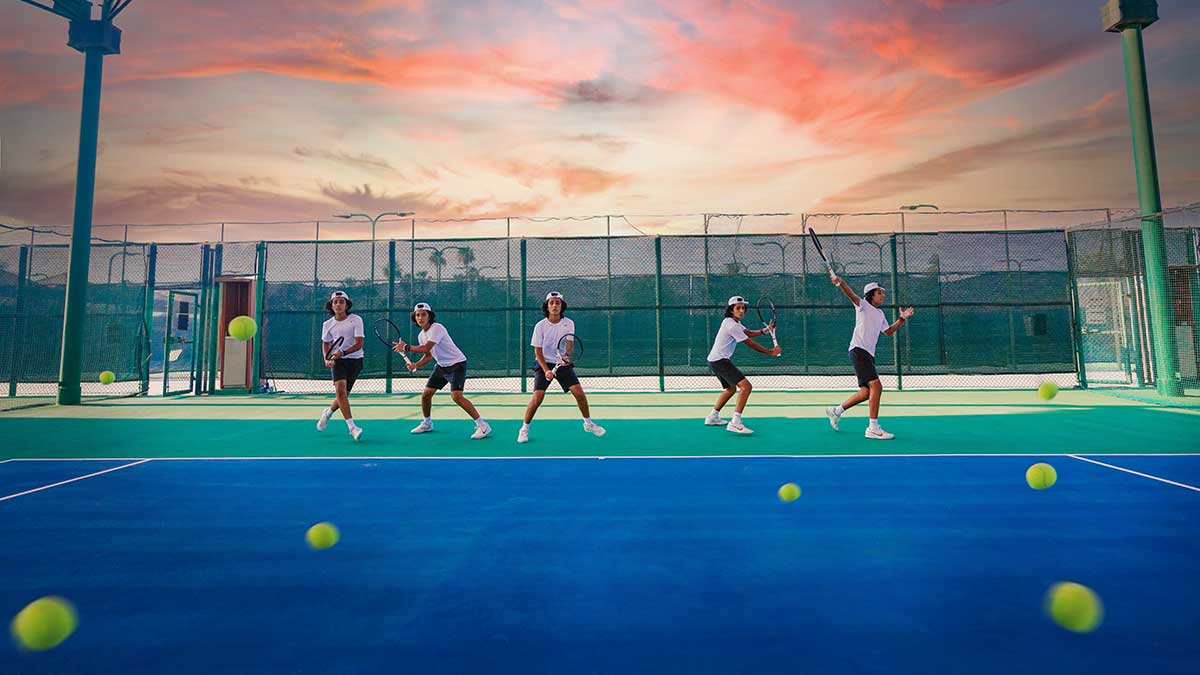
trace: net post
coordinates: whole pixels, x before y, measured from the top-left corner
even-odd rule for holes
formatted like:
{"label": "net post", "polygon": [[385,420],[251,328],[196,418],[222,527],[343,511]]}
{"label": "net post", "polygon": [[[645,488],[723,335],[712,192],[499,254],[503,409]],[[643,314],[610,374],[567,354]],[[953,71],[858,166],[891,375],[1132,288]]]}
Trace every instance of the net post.
{"label": "net post", "polygon": [[150,370],[153,311],[156,279],[157,243],[151,243],[149,248],[145,284],[145,290],[143,308],[143,337],[142,344],[145,351],[143,363],[139,365],[141,378],[141,389],[143,394],[149,393],[149,384]]}
{"label": "net post", "polygon": [[1073,260],[1073,248],[1071,244],[1071,235],[1068,230],[1064,230],[1064,240],[1067,251],[1067,270],[1072,298],[1071,315],[1071,338],[1073,351],[1076,360],[1077,376],[1080,388],[1087,389],[1086,366],[1080,336],[1082,328],[1081,319],[1081,311],[1077,280],[1074,269]]}
{"label": "net post", "polygon": [[[527,289],[527,240],[523,238],[520,241],[520,296],[518,305],[519,319],[519,341],[521,340],[520,336],[524,336],[526,332],[526,320],[524,307]],[[520,369],[519,374],[522,393],[527,393],[527,380],[526,376],[527,356],[528,349],[523,348],[519,349],[519,361]]]}
{"label": "net post", "polygon": [[[889,235],[891,259],[891,283],[893,290],[893,306],[898,316],[900,309],[900,293],[899,278],[897,266],[897,241],[896,234]],[[903,391],[902,368],[901,355],[898,336],[893,336],[893,355],[897,378],[897,387],[898,391]]]}
{"label": "net post", "polygon": [[265,346],[263,342],[263,320],[264,316],[263,305],[265,294],[267,249],[266,242],[260,241],[256,246],[255,320],[258,330],[254,347],[251,351],[252,364],[251,371],[254,379],[250,384],[250,391],[255,394],[260,393],[261,389],[262,362],[261,353]]}
{"label": "net post", "polygon": [[[20,325],[24,312],[23,301],[24,291],[29,271],[29,249],[25,246],[21,246],[19,250],[19,265],[15,300],[14,305],[15,311],[13,337],[24,334]],[[17,396],[17,385],[18,381],[17,370],[19,361],[17,357],[18,351],[14,345],[10,349],[9,370],[10,374],[8,392],[8,396],[13,397]]]}
{"label": "net post", "polygon": [[[396,253],[396,243],[393,238],[389,241],[388,264],[388,294],[386,315],[388,319],[392,321],[392,312],[394,307],[395,297]],[[394,374],[393,351],[388,349],[386,356],[386,376],[385,393],[389,394],[393,393],[393,378]]]}
{"label": "net post", "polygon": [[661,237],[656,236],[654,240],[655,244],[655,261],[656,265],[655,288],[656,343],[657,365],[660,392],[665,391],[665,371],[663,353],[662,310],[662,242]]}

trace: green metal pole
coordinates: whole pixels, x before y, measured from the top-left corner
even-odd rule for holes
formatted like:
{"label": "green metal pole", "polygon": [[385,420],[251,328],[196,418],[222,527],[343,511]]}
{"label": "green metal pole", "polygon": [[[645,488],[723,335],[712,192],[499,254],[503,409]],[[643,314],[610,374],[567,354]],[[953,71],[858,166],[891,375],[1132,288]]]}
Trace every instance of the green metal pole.
{"label": "green metal pole", "polygon": [[1153,348],[1158,367],[1156,382],[1159,394],[1163,396],[1177,396],[1182,393],[1178,375],[1178,361],[1174,341],[1173,322],[1162,219],[1155,215],[1162,211],[1145,64],[1141,26],[1132,26],[1121,30],[1127,90],[1140,208],[1143,218],[1141,226],[1151,321],[1153,332]]}
{"label": "green metal pole", "polygon": [[1008,324],[1010,333],[1009,340],[1010,351],[1009,356],[1009,366],[1010,372],[1016,373],[1016,352],[1015,319],[1013,305],[1014,300],[1013,295],[1012,265],[1008,227],[1007,209],[1003,212],[1004,224],[1004,239],[1006,274]]}
{"label": "green metal pole", "polygon": [[96,47],[85,50],[85,66],[77,168],[73,226],[71,239],[64,319],[58,397],[58,405],[78,405],[81,401],[81,384],[90,261],[90,246],[95,179],[103,60],[104,52]]}
{"label": "green metal pole", "polygon": [[[526,333],[524,305],[527,291],[527,241],[523,238],[520,242],[520,296],[518,305],[519,319],[519,336],[524,336]],[[519,357],[521,389],[522,394],[527,392],[527,381],[526,370],[528,349],[522,347],[519,351]]]}
{"label": "green metal pole", "polygon": [[202,255],[201,273],[199,295],[199,306],[193,314],[193,320],[196,326],[197,335],[192,348],[192,395],[200,395],[202,387],[205,337],[205,324],[203,320],[207,310],[208,294],[208,281],[211,273],[212,257],[211,245],[203,244],[201,249]]}
{"label": "green metal pole", "polygon": [[[24,314],[23,299],[28,273],[29,248],[21,246],[19,250],[19,269],[14,307],[15,312],[13,329],[10,338],[15,341],[19,335],[23,335],[22,324]],[[19,361],[17,357],[18,351],[15,344],[10,346],[10,355],[9,370],[10,374],[8,395],[14,398],[17,394],[18,375],[17,370]]]}
{"label": "green metal pole", "polygon": [[250,384],[250,393],[259,393],[261,389],[261,376],[262,360],[259,355],[261,350],[266,347],[262,343],[264,313],[263,303],[265,295],[267,247],[265,242],[260,241],[257,245],[257,261],[255,301],[255,321],[259,328],[251,353],[252,364],[251,369],[253,380]]}
{"label": "green metal pole", "polygon": [[141,385],[142,393],[148,393],[150,372],[149,366],[152,350],[152,326],[156,279],[157,243],[152,243],[149,248],[143,315],[143,346],[146,352],[141,366]]}
{"label": "green metal pole", "polygon": [[1072,296],[1071,321],[1071,334],[1073,350],[1076,360],[1078,378],[1080,387],[1086,389],[1087,385],[1086,366],[1082,343],[1082,327],[1084,318],[1081,314],[1082,308],[1080,304],[1077,280],[1072,259],[1073,255],[1073,248],[1071,244],[1071,236],[1069,232],[1064,231],[1067,248],[1067,257],[1068,275]]}
{"label": "green metal pole", "polygon": [[1193,356],[1196,360],[1195,364],[1198,376],[1196,380],[1200,380],[1200,267],[1198,267],[1197,253],[1200,252],[1200,229],[1189,229],[1189,243],[1187,255],[1188,264],[1192,266],[1191,297],[1193,322],[1191,328],[1193,335]]}
{"label": "green metal pole", "polygon": [[[891,281],[893,302],[892,303],[894,311],[898,315],[900,304],[900,295],[899,278],[897,264],[897,244],[896,235],[889,236],[890,241],[891,261]],[[903,391],[901,354],[899,346],[899,337],[893,337],[893,355],[897,378],[897,389]]]}
{"label": "green metal pole", "polygon": [[656,282],[655,287],[656,335],[657,366],[660,392],[665,391],[665,370],[663,348],[662,313],[662,260],[661,237],[655,237]]}
{"label": "green metal pole", "polygon": [[613,298],[612,258],[611,241],[611,216],[606,216],[606,256],[607,290],[607,313],[608,367],[610,376],[613,372],[613,312],[612,314]]}
{"label": "green metal pole", "polygon": [[[394,239],[389,241],[388,268],[388,290],[387,313],[388,318],[393,320],[392,315],[395,299],[396,248]],[[386,381],[385,392],[390,395],[393,391],[393,382],[394,370],[393,359],[394,351],[388,350],[386,354]]]}
{"label": "green metal pole", "polygon": [[215,263],[213,267],[213,275],[210,281],[212,290],[212,299],[210,303],[208,321],[209,325],[207,350],[208,358],[207,371],[208,375],[207,392],[211,393],[216,387],[217,356],[219,348],[219,342],[222,338],[219,330],[221,295],[215,279],[221,275],[223,268],[223,243],[217,243],[215,251]]}

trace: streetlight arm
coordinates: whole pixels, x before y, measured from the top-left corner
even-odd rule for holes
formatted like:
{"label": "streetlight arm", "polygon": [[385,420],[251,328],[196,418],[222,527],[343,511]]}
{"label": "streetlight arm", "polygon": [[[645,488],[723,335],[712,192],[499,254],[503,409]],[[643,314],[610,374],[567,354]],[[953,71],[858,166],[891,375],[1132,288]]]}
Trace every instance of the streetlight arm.
{"label": "streetlight arm", "polygon": [[[25,3],[70,20],[86,19],[87,17],[74,16],[69,12],[56,6],[48,6],[32,0],[19,0]],[[90,3],[87,3],[90,9]]]}
{"label": "streetlight arm", "polygon": [[[103,18],[110,21],[114,18],[130,4],[133,0],[126,0],[113,9]],[[111,8],[112,4],[109,0],[105,0],[105,8]]]}

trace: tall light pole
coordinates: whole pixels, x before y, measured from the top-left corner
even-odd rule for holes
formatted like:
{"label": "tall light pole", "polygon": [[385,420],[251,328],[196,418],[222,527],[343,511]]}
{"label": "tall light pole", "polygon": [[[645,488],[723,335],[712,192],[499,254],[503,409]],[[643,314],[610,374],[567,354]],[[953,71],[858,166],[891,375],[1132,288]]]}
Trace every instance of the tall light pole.
{"label": "tall light pole", "polygon": [[1173,310],[1170,299],[1164,239],[1165,235],[1161,217],[1156,216],[1162,209],[1148,89],[1142,33],[1144,29],[1159,20],[1156,0],[1110,0],[1100,9],[1104,31],[1122,34],[1124,68],[1140,209],[1142,216],[1141,229],[1152,332],[1154,356],[1160,367],[1156,382],[1159,395],[1176,396],[1181,395],[1181,384],[1177,378],[1178,363],[1174,339]]}
{"label": "tall light pole", "polygon": [[384,217],[389,216],[405,217],[414,215],[414,212],[386,212],[373,217],[363,213],[345,214],[335,214],[334,217],[345,219],[360,217],[368,219],[371,224],[371,281],[372,287],[374,287],[375,271],[375,248],[376,230],[377,222]]}
{"label": "tall light pole", "polygon": [[64,315],[57,401],[59,405],[78,405],[81,401],[81,379],[84,330],[86,319],[90,251],[103,63],[103,56],[120,53],[121,31],[111,22],[133,0],[102,0],[100,19],[92,19],[92,3],[87,0],[53,0],[50,6],[33,0],[21,1],[69,20],[68,45],[86,55],[82,98],[75,197]]}

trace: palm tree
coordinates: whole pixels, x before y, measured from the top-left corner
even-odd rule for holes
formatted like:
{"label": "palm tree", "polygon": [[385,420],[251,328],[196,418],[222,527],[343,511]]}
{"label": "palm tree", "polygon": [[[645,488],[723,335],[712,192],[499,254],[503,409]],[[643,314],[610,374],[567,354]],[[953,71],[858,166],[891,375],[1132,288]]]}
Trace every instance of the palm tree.
{"label": "palm tree", "polygon": [[447,263],[447,261],[442,250],[436,249],[432,251],[429,260],[435,266],[436,272],[436,282],[439,287],[442,274],[442,270]]}

